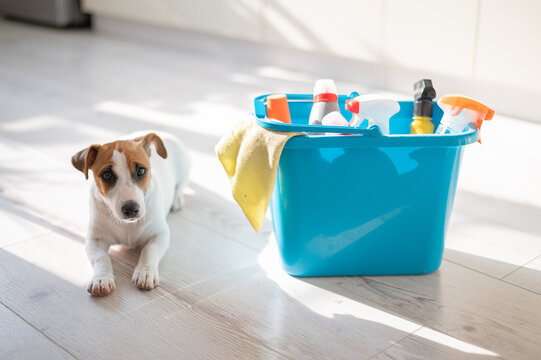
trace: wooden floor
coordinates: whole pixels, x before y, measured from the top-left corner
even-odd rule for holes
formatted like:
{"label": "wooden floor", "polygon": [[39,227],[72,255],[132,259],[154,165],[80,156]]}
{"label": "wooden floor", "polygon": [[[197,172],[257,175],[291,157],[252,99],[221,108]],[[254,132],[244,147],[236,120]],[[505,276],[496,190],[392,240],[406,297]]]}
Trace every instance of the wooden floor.
{"label": "wooden floor", "polygon": [[[257,94],[276,91],[309,93],[318,74],[277,65],[272,57],[250,56],[258,51],[250,44],[180,32],[175,39],[139,39],[125,31],[110,31],[111,24],[98,31],[61,31],[0,20],[0,330],[0,359],[9,359],[527,359],[541,358],[541,125],[498,115],[483,127],[483,145],[470,145],[465,153],[457,197],[441,269],[430,275],[394,277],[292,278],[280,270],[269,218],[259,234],[255,234],[230,196],[228,182],[214,154],[214,144],[231,125],[251,110],[250,99]],[[88,183],[70,164],[71,155],[89,144],[103,142],[130,131],[150,128],[175,132],[190,148],[195,165],[185,208],[167,219],[172,229],[172,244],[160,267],[161,286],[151,291],[140,291],[129,282],[138,254],[120,247],[111,250],[118,289],[108,298],[89,297],[85,288],[91,274],[83,244],[88,215],[87,200]],[[338,87],[344,92],[364,87],[337,76]]]}

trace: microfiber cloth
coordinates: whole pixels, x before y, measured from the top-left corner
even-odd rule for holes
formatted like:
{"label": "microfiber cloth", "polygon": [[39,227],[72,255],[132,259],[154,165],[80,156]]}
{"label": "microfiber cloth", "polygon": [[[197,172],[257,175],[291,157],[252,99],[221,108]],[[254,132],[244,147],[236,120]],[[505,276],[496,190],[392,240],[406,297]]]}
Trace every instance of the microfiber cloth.
{"label": "microfiber cloth", "polygon": [[292,137],[307,134],[300,132],[284,132],[269,130],[257,125],[252,117],[248,117],[234,126],[230,133],[224,136],[216,146],[215,150],[231,182],[232,192],[234,198],[240,206],[254,229],[260,231],[272,194],[276,177],[278,164],[285,143]]}

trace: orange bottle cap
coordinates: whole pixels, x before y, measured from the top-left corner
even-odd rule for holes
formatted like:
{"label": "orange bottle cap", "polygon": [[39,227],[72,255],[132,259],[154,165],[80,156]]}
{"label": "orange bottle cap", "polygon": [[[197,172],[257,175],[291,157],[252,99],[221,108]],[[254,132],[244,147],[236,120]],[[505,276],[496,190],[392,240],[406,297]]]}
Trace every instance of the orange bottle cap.
{"label": "orange bottle cap", "polygon": [[[479,102],[470,98],[458,95],[445,95],[439,99],[438,103],[441,107],[442,104],[451,106],[457,108],[463,108],[475,111],[482,115],[475,121],[475,125],[476,125],[480,132],[482,124],[484,120],[491,120],[495,114],[494,110]],[[481,143],[481,139],[480,136],[478,142]]]}
{"label": "orange bottle cap", "polygon": [[274,95],[267,96],[267,117],[286,123],[291,123],[291,119],[288,104],[286,95],[282,94],[278,94]]}
{"label": "orange bottle cap", "polygon": [[494,117],[495,112],[487,106],[477,101],[470,98],[458,95],[445,95],[439,99],[438,104],[444,104],[456,107],[468,109],[478,112],[483,115],[483,118],[479,120],[490,120]]}

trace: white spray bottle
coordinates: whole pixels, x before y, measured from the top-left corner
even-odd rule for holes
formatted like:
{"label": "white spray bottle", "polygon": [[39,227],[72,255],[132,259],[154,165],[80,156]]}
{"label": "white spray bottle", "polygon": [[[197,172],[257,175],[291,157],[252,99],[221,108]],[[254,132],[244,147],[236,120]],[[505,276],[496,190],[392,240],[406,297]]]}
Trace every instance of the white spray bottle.
{"label": "white spray bottle", "polygon": [[350,122],[350,127],[358,127],[365,118],[369,120],[368,128],[372,125],[377,125],[383,135],[389,134],[389,119],[400,110],[400,106],[397,101],[382,96],[380,95],[371,94],[367,95],[362,95],[350,100],[350,105],[357,112]]}
{"label": "white spray bottle", "polygon": [[[495,113],[491,108],[477,101],[467,97],[458,95],[444,95],[438,102],[438,104],[444,112],[444,114],[436,131],[435,134],[458,134],[466,130],[472,126],[477,127],[479,132],[480,133],[481,127],[484,120],[491,120]],[[480,134],[478,142],[481,143]]]}

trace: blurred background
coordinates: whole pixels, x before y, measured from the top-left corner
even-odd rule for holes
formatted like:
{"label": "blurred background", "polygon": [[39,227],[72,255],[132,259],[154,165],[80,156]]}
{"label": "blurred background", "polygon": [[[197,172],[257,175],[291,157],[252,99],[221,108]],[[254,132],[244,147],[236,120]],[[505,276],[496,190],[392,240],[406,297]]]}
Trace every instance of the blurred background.
{"label": "blurred background", "polygon": [[[329,76],[339,73],[335,67],[342,67],[348,79],[381,89],[409,93],[413,82],[422,77],[433,78],[440,93],[457,92],[481,99],[495,107],[497,112],[533,120],[537,119],[534,103],[541,93],[541,71],[538,65],[541,60],[541,26],[537,20],[541,14],[541,4],[534,0],[507,1],[503,0],[414,1],[386,0],[335,1],[331,5],[324,1],[248,0],[204,0],[195,2],[178,0],[82,0],[0,0],[0,10],[10,16],[60,26],[80,24],[85,21],[74,9],[80,7],[84,13],[92,14],[97,29],[101,28],[101,19],[124,19],[136,24],[150,24],[241,40],[266,48],[273,47],[303,50],[307,60],[288,64],[303,72],[315,67],[311,62],[326,64],[324,74]],[[340,60],[339,65],[330,63],[329,57]],[[139,37],[147,31],[135,32],[131,35]]]}
{"label": "blurred background", "polygon": [[[335,1],[330,4],[324,1],[248,0],[207,0],[194,2],[167,0],[150,2],[142,0],[88,0],[83,2],[83,8],[97,15],[111,16],[142,22],[194,30],[210,34],[246,40],[263,45],[273,45],[297,49],[349,59],[357,61],[348,68],[350,78],[375,87],[409,93],[413,81],[423,77],[434,78],[441,94],[451,92],[464,92],[475,98],[481,98],[502,112],[530,119],[540,118],[535,114],[534,105],[541,94],[541,26],[538,20],[541,13],[541,4],[534,0],[508,1],[504,0],[414,1],[387,0]],[[332,66],[328,66],[328,72],[332,73]],[[301,70],[304,64],[297,64]]]}
{"label": "blurred background", "polygon": [[[441,93],[454,92],[465,92],[474,97],[480,97],[503,113],[514,115],[529,119],[536,119],[534,105],[541,92],[541,71],[538,66],[540,62],[541,26],[537,20],[541,14],[541,4],[534,0],[507,1],[503,0],[486,1],[480,0],[439,1],[421,0],[405,2],[398,0],[365,0],[357,1],[339,0],[330,5],[325,1],[247,0],[204,0],[200,1],[164,0],[150,1],[138,0],[64,0],[1,0],[0,9],[8,16],[61,26],[80,24],[86,21],[75,11],[79,6],[83,12],[94,15],[99,30],[100,18],[124,19],[135,23],[156,25],[242,40],[255,44],[303,50],[315,57],[323,55],[352,60],[347,68],[350,79],[375,87],[408,93],[414,80],[423,77],[434,78]],[[297,63],[298,70],[310,69],[313,65]],[[335,71],[332,66],[327,66],[326,74],[332,75]]]}

